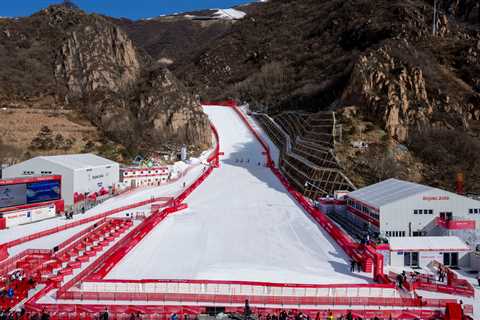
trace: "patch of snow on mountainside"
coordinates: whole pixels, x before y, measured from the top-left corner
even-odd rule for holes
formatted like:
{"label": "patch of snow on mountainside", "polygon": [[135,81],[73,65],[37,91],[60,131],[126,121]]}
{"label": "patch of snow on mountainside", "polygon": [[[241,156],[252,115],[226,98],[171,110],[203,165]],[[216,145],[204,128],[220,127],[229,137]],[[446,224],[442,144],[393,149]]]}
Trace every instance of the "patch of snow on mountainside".
{"label": "patch of snow on mountainside", "polygon": [[219,18],[230,20],[236,20],[243,19],[246,15],[246,13],[242,11],[230,8],[231,9],[218,9],[217,12],[212,16]]}

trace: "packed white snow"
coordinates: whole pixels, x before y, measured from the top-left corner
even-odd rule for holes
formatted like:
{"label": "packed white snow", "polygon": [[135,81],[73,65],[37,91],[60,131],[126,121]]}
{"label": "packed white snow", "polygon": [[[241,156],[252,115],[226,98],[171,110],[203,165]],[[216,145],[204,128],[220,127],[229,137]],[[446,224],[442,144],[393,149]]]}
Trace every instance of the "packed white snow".
{"label": "packed white snow", "polygon": [[243,19],[246,15],[246,13],[242,11],[231,8],[229,9],[219,9],[212,15],[217,18],[229,20],[238,20]]}
{"label": "packed white snow", "polygon": [[264,160],[261,146],[232,109],[220,107],[206,107],[205,111],[218,130],[220,138],[220,150],[226,154],[221,158],[221,168],[215,170],[199,188],[186,201],[190,208],[171,216],[161,223],[107,275],[107,279],[195,279],[261,281],[283,283],[367,283],[367,277],[349,272],[349,260],[345,254],[324,231],[297,205],[271,171],[263,166]]}

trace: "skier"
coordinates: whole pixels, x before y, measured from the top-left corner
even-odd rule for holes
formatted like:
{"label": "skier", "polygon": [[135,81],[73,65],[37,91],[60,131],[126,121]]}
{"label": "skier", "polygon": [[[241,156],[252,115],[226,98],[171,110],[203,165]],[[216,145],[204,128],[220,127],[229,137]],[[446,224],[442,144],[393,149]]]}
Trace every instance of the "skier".
{"label": "skier", "polygon": [[327,320],[335,320],[334,315],[333,317],[333,312],[329,311],[328,313]]}
{"label": "skier", "polygon": [[40,319],[43,320],[48,320],[50,319],[50,315],[48,313],[45,309],[46,308],[44,308],[41,315]]}
{"label": "skier", "polygon": [[183,188],[187,187],[186,186],[186,182],[183,182]]}
{"label": "skier", "polygon": [[244,318],[246,319],[250,318],[250,317],[252,313],[251,309],[249,305],[249,300],[247,299],[245,300],[244,313]]}
{"label": "skier", "polygon": [[352,311],[348,311],[347,316],[346,314],[346,319],[349,320],[353,320],[353,316],[351,312]]}
{"label": "skier", "polygon": [[107,310],[106,306],[104,311],[100,316],[100,320],[108,320],[109,318],[108,308]]}
{"label": "skier", "polygon": [[397,281],[399,289],[403,289],[403,278],[401,274],[400,274],[398,275],[397,276]]}

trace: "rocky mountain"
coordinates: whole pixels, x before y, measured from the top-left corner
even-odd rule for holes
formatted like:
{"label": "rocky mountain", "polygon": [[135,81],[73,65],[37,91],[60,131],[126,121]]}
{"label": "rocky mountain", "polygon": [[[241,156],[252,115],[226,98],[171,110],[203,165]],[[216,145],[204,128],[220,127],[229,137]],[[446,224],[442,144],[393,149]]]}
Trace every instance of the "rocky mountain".
{"label": "rocky mountain", "polygon": [[[246,17],[231,24],[218,37],[212,36],[202,39],[202,44],[191,49],[187,56],[161,53],[151,46],[143,46],[151,55],[170,56],[173,62],[169,67],[175,75],[206,99],[236,98],[251,103],[252,107],[274,114],[287,110],[317,111],[336,110],[344,128],[344,143],[338,145],[338,155],[352,179],[360,186],[392,175],[454,189],[456,172],[465,172],[468,191],[480,193],[480,177],[477,162],[471,162],[472,152],[480,152],[479,132],[480,116],[480,3],[475,0],[439,0],[435,34],[433,34],[434,17],[433,0],[273,0],[244,7],[249,11]],[[396,170],[389,170],[389,175],[372,176],[377,163],[395,164]],[[371,145],[370,151],[352,149],[350,142],[363,139]],[[142,47],[142,40],[134,35],[144,30],[141,24],[136,23],[126,29]],[[184,37],[179,37],[175,46],[182,46]]]}
{"label": "rocky mountain", "polygon": [[199,52],[206,50],[217,40],[228,34],[234,25],[245,17],[261,9],[260,4],[252,3],[234,8],[226,9],[215,9],[181,13],[173,15],[156,17],[135,21],[127,19],[117,19],[109,18],[114,23],[126,31],[135,44],[146,52],[158,63],[162,65],[183,65],[192,61]]}
{"label": "rocky mountain", "polygon": [[[336,111],[342,139],[335,144],[338,161],[352,181],[358,186],[393,176],[453,189],[456,173],[465,172],[468,191],[480,193],[480,162],[474,160],[480,152],[480,4],[477,0],[438,0],[438,14],[434,22],[433,0],[271,0],[237,7],[230,11],[209,10],[135,21],[88,15],[74,8],[55,6],[27,18],[17,20],[0,19],[0,59],[5,67],[0,70],[0,96],[3,105],[78,110],[109,139],[131,146],[153,149],[184,141],[196,146],[208,145],[208,122],[200,109],[196,95],[207,100],[231,98],[250,102],[252,108],[274,115],[284,111],[313,112],[331,110]],[[367,143],[369,148],[353,147],[360,141]]]}
{"label": "rocky mountain", "polygon": [[[127,151],[156,151],[186,143],[195,149],[203,149],[210,144],[210,130],[207,117],[203,114],[198,99],[169,71],[153,64],[148,54],[137,48],[124,31],[104,17],[87,14],[73,6],[55,5],[26,18],[0,20],[0,59],[2,67],[0,71],[0,104],[5,110],[14,112],[25,109],[70,110],[83,115],[100,130],[100,140],[114,142],[125,147]],[[15,126],[9,125],[10,134],[14,137]],[[15,137],[9,141],[15,143]]]}

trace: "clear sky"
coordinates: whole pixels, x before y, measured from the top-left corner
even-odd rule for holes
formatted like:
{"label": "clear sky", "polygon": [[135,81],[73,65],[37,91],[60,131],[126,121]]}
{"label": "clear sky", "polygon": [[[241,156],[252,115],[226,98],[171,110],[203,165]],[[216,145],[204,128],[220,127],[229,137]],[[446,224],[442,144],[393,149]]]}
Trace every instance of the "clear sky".
{"label": "clear sky", "polygon": [[[116,17],[126,17],[134,19],[153,17],[161,15],[202,9],[217,8],[225,8],[253,1],[245,0],[74,0],[74,2],[84,10],[88,12],[94,12]],[[61,0],[0,0],[0,16],[12,17],[23,16],[27,16],[51,4],[62,2]]]}

